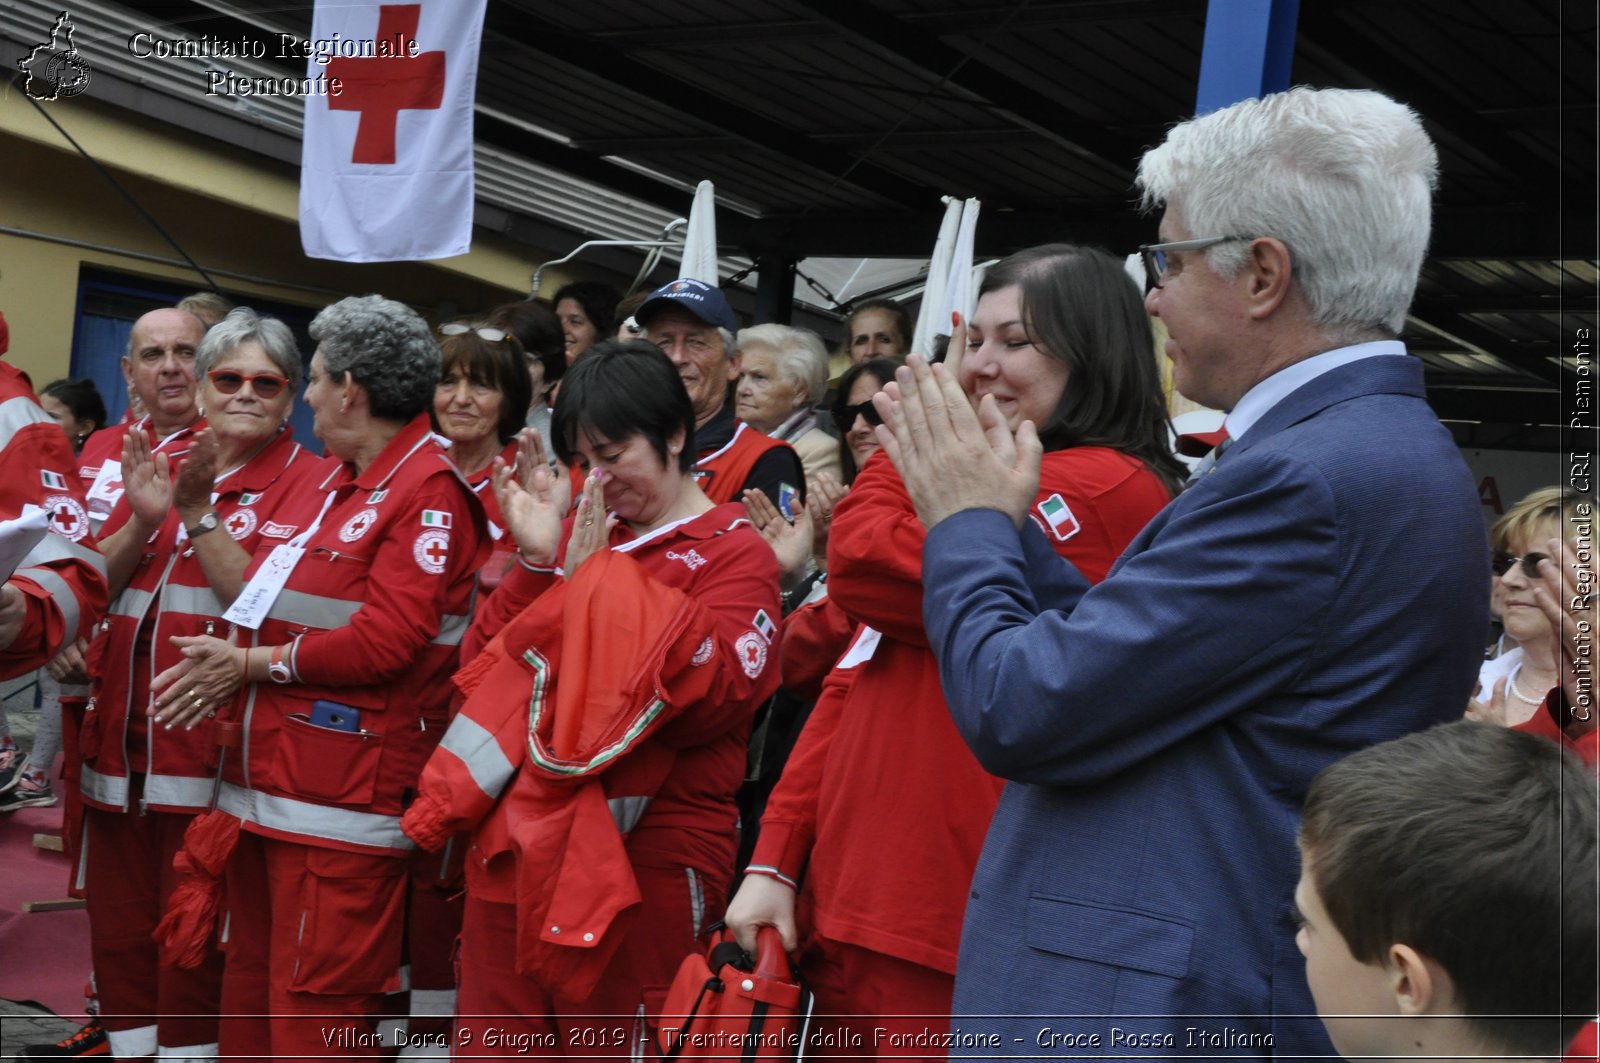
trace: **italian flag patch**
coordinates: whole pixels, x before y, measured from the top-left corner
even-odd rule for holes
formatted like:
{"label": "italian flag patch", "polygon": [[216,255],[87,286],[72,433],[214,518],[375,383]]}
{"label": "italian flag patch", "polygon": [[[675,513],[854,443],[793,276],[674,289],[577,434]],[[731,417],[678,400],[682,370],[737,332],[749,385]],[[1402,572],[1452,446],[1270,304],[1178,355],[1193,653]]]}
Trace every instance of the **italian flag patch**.
{"label": "italian flag patch", "polygon": [[1038,503],[1036,508],[1046,527],[1058,541],[1066,541],[1081,530],[1079,522],[1068,506],[1059,494],[1054,494]]}
{"label": "italian flag patch", "polygon": [[41,469],[40,474],[43,487],[55,490],[66,490],[68,485],[65,477],[58,473],[52,471]]}
{"label": "italian flag patch", "polygon": [[758,610],[753,621],[753,625],[756,629],[769,644],[774,640],[777,633],[777,627],[764,610]]}
{"label": "italian flag patch", "polygon": [[425,509],[421,515],[422,526],[448,529],[452,527],[452,517],[450,512]]}

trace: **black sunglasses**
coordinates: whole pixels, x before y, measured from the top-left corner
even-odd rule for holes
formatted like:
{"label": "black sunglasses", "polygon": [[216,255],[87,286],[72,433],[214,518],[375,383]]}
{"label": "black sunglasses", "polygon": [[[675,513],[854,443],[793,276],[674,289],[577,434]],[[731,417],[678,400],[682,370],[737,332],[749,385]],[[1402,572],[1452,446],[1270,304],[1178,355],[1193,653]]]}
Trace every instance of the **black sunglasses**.
{"label": "black sunglasses", "polygon": [[1520,562],[1524,574],[1531,579],[1540,579],[1538,564],[1550,555],[1540,552],[1530,552],[1519,557],[1503,551],[1495,551],[1491,558],[1492,569],[1496,577],[1502,577]]}
{"label": "black sunglasses", "polygon": [[832,415],[841,435],[846,434],[852,429],[857,416],[863,417],[869,426],[878,426],[884,422],[872,402],[870,400],[862,404],[835,406],[832,411]]}

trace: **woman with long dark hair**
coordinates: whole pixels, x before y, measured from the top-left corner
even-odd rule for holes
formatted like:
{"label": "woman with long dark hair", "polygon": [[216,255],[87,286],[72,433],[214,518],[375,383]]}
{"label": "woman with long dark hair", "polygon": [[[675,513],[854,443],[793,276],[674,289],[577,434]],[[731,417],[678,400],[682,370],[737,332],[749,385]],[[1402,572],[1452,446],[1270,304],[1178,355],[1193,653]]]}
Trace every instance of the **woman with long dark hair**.
{"label": "woman with long dark hair", "polygon": [[[884,1054],[945,1056],[901,1047],[873,1031],[919,1035],[932,1015],[949,1015],[960,927],[971,876],[1003,783],[981,769],[951,723],[922,623],[921,553],[925,534],[898,474],[885,454],[872,454],[835,512],[829,544],[829,598],[859,625],[852,645],[830,675],[768,804],[746,879],[728,910],[727,921],[748,949],[759,926],[776,926],[789,947],[802,946],[801,966],[817,995],[817,1013],[842,1028],[820,1041],[859,1055],[873,1045]],[[1011,427],[1033,420],[1046,443],[1039,493],[1030,512],[1060,553],[1092,580],[1099,580],[1142,526],[1167,503],[1181,480],[1181,467],[1166,449],[1166,426],[1152,337],[1136,287],[1117,260],[1094,249],[1050,244],[1017,253],[988,272],[969,326],[957,376],[974,403],[990,395]],[[808,926],[796,926],[796,899],[803,889]]]}

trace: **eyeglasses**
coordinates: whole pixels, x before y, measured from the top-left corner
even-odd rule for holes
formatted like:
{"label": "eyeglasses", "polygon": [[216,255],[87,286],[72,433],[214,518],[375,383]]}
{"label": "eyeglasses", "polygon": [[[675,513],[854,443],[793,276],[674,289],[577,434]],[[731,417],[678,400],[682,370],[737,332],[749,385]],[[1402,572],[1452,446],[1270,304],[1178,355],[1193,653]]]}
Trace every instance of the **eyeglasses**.
{"label": "eyeglasses", "polygon": [[1234,235],[1141,245],[1138,249],[1143,261],[1148,288],[1162,288],[1161,279],[1167,271],[1167,253],[1171,251],[1198,251],[1227,242],[1250,241],[1258,238],[1252,236]]}
{"label": "eyeglasses", "polygon": [[1530,552],[1519,557],[1503,551],[1495,551],[1491,557],[1491,566],[1495,577],[1502,577],[1520,562],[1524,575],[1531,579],[1540,579],[1539,563],[1548,558],[1547,554],[1540,552]]}
{"label": "eyeglasses", "polygon": [[877,426],[883,424],[882,418],[870,400],[862,404],[836,406],[832,411],[832,415],[841,435],[848,434],[858,416],[864,418],[869,426]]}
{"label": "eyeglasses", "polygon": [[505,330],[484,326],[472,326],[460,323],[448,323],[440,326],[439,332],[445,336],[456,336],[471,333],[488,342],[501,342],[505,340],[508,334]]}
{"label": "eyeglasses", "polygon": [[248,383],[256,396],[262,399],[270,399],[275,397],[288,387],[289,382],[285,377],[270,373],[260,373],[248,376],[232,370],[210,370],[207,375],[213,387],[223,395],[232,395],[238,392],[242,386]]}

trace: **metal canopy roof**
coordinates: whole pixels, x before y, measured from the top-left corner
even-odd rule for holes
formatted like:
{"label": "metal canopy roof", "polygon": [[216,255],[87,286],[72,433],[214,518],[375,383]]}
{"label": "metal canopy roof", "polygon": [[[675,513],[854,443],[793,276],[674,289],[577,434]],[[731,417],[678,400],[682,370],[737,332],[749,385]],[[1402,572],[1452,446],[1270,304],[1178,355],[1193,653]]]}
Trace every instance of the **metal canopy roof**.
{"label": "metal canopy roof", "polygon": [[[1139,155],[1193,110],[1206,8],[1202,0],[637,0],[490,0],[478,80],[479,222],[563,250],[589,238],[648,237],[686,210],[692,185],[707,177],[716,183],[725,276],[746,262],[798,264],[800,272],[840,276],[816,258],[925,258],[937,233],[941,193],[983,199],[976,253],[987,258],[1050,239],[1093,242],[1121,254],[1154,237],[1155,219],[1137,214],[1130,180]],[[1554,448],[1563,378],[1575,369],[1562,353],[1580,328],[1596,328],[1596,7],[1564,0],[1303,0],[1293,70],[1295,83],[1379,89],[1419,110],[1440,148],[1442,171],[1433,245],[1404,338],[1428,364],[1430,398],[1464,445]],[[100,2],[73,4],[80,26],[94,9],[176,36],[258,37],[275,48],[274,30],[309,33],[311,3]],[[298,101],[188,100],[278,135],[233,139],[288,161],[297,161]],[[227,64],[276,76],[300,76],[303,63],[271,60]],[[19,0],[19,8],[54,11],[59,3]]]}

